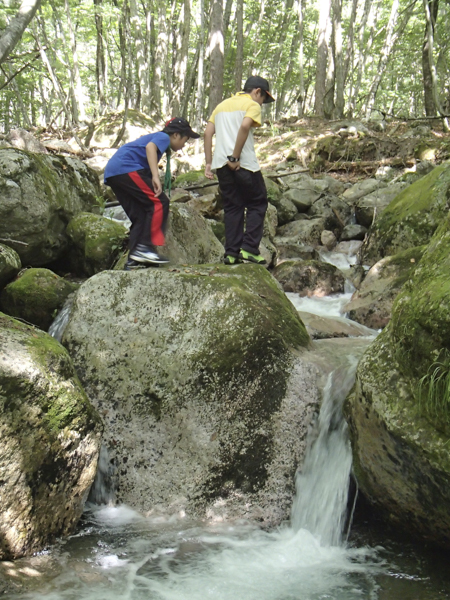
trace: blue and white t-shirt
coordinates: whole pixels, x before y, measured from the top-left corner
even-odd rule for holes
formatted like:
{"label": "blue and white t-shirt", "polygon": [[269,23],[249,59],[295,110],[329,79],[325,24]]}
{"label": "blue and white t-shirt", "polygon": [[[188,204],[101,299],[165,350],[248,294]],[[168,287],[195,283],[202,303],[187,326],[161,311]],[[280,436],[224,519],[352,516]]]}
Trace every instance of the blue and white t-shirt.
{"label": "blue and white t-shirt", "polygon": [[145,168],[149,169],[149,165],[146,154],[146,147],[150,141],[155,144],[157,148],[158,161],[170,145],[170,136],[166,133],[158,132],[156,133],[148,134],[141,137],[134,141],[127,143],[120,147],[108,162],[105,169],[104,176],[105,184],[108,178],[113,176],[133,172]]}

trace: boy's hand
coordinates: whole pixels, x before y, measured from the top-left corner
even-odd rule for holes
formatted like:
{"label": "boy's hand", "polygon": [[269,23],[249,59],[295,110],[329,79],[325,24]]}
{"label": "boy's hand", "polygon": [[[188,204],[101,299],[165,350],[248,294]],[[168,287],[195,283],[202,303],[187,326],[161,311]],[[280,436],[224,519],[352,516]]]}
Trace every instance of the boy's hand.
{"label": "boy's hand", "polygon": [[152,182],[154,190],[155,196],[157,197],[161,194],[162,190],[162,185],[160,180],[159,177],[152,176]]}
{"label": "boy's hand", "polygon": [[211,180],[213,180],[215,176],[214,175],[211,170],[211,164],[206,164],[205,171],[205,177]]}
{"label": "boy's hand", "polygon": [[228,161],[227,164],[228,168],[233,171],[239,170],[240,168],[240,162],[232,162]]}

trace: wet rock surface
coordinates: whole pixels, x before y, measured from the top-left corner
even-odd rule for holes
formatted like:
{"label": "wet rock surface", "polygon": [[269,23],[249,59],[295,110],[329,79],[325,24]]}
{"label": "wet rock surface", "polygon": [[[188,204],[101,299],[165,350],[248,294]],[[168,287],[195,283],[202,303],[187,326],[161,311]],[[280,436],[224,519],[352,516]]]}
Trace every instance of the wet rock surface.
{"label": "wet rock surface", "polygon": [[15,558],[40,551],[58,536],[67,535],[74,531],[83,510],[86,498],[95,475],[102,428],[100,418],[90,403],[79,383],[68,355],[62,346],[47,334],[0,313],[0,475],[2,482],[0,489],[0,560]]}

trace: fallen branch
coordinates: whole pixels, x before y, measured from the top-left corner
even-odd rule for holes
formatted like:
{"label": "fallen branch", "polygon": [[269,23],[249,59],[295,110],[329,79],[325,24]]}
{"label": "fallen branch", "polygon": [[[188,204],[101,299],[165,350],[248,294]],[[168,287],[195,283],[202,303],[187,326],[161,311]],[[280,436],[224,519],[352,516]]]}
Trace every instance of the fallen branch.
{"label": "fallen branch", "polygon": [[21,245],[28,246],[29,244],[24,242],[12,239],[6,238],[0,238],[0,242],[5,243],[13,243]]}
{"label": "fallen branch", "polygon": [[403,159],[396,157],[392,158],[375,161],[346,161],[338,162],[340,161],[333,162],[325,161],[325,169],[328,173],[330,171],[351,170],[363,170],[370,169],[375,170],[382,166],[405,167],[413,167],[416,163],[416,159]]}

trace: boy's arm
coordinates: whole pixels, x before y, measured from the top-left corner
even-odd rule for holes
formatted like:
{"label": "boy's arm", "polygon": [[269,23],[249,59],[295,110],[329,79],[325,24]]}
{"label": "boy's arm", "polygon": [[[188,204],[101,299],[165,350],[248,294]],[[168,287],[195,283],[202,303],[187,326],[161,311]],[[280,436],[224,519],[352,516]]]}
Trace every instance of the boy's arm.
{"label": "boy's arm", "polygon": [[[244,117],[239,130],[237,136],[234,149],[231,155],[239,159],[243,148],[248,137],[250,130],[254,125],[254,120],[250,117]],[[240,162],[230,162],[229,160],[227,164],[230,169],[234,170],[238,170],[240,167]]]}
{"label": "boy's arm", "polygon": [[212,139],[215,133],[215,124],[209,121],[206,126],[204,134],[204,141],[205,161],[206,165],[205,170],[205,176],[209,179],[214,179],[214,175],[211,170],[212,158]]}
{"label": "boy's arm", "polygon": [[149,142],[146,147],[146,153],[147,159],[152,175],[152,182],[155,194],[155,196],[159,196],[162,191],[162,186],[159,175],[158,165],[157,146],[153,142]]}

